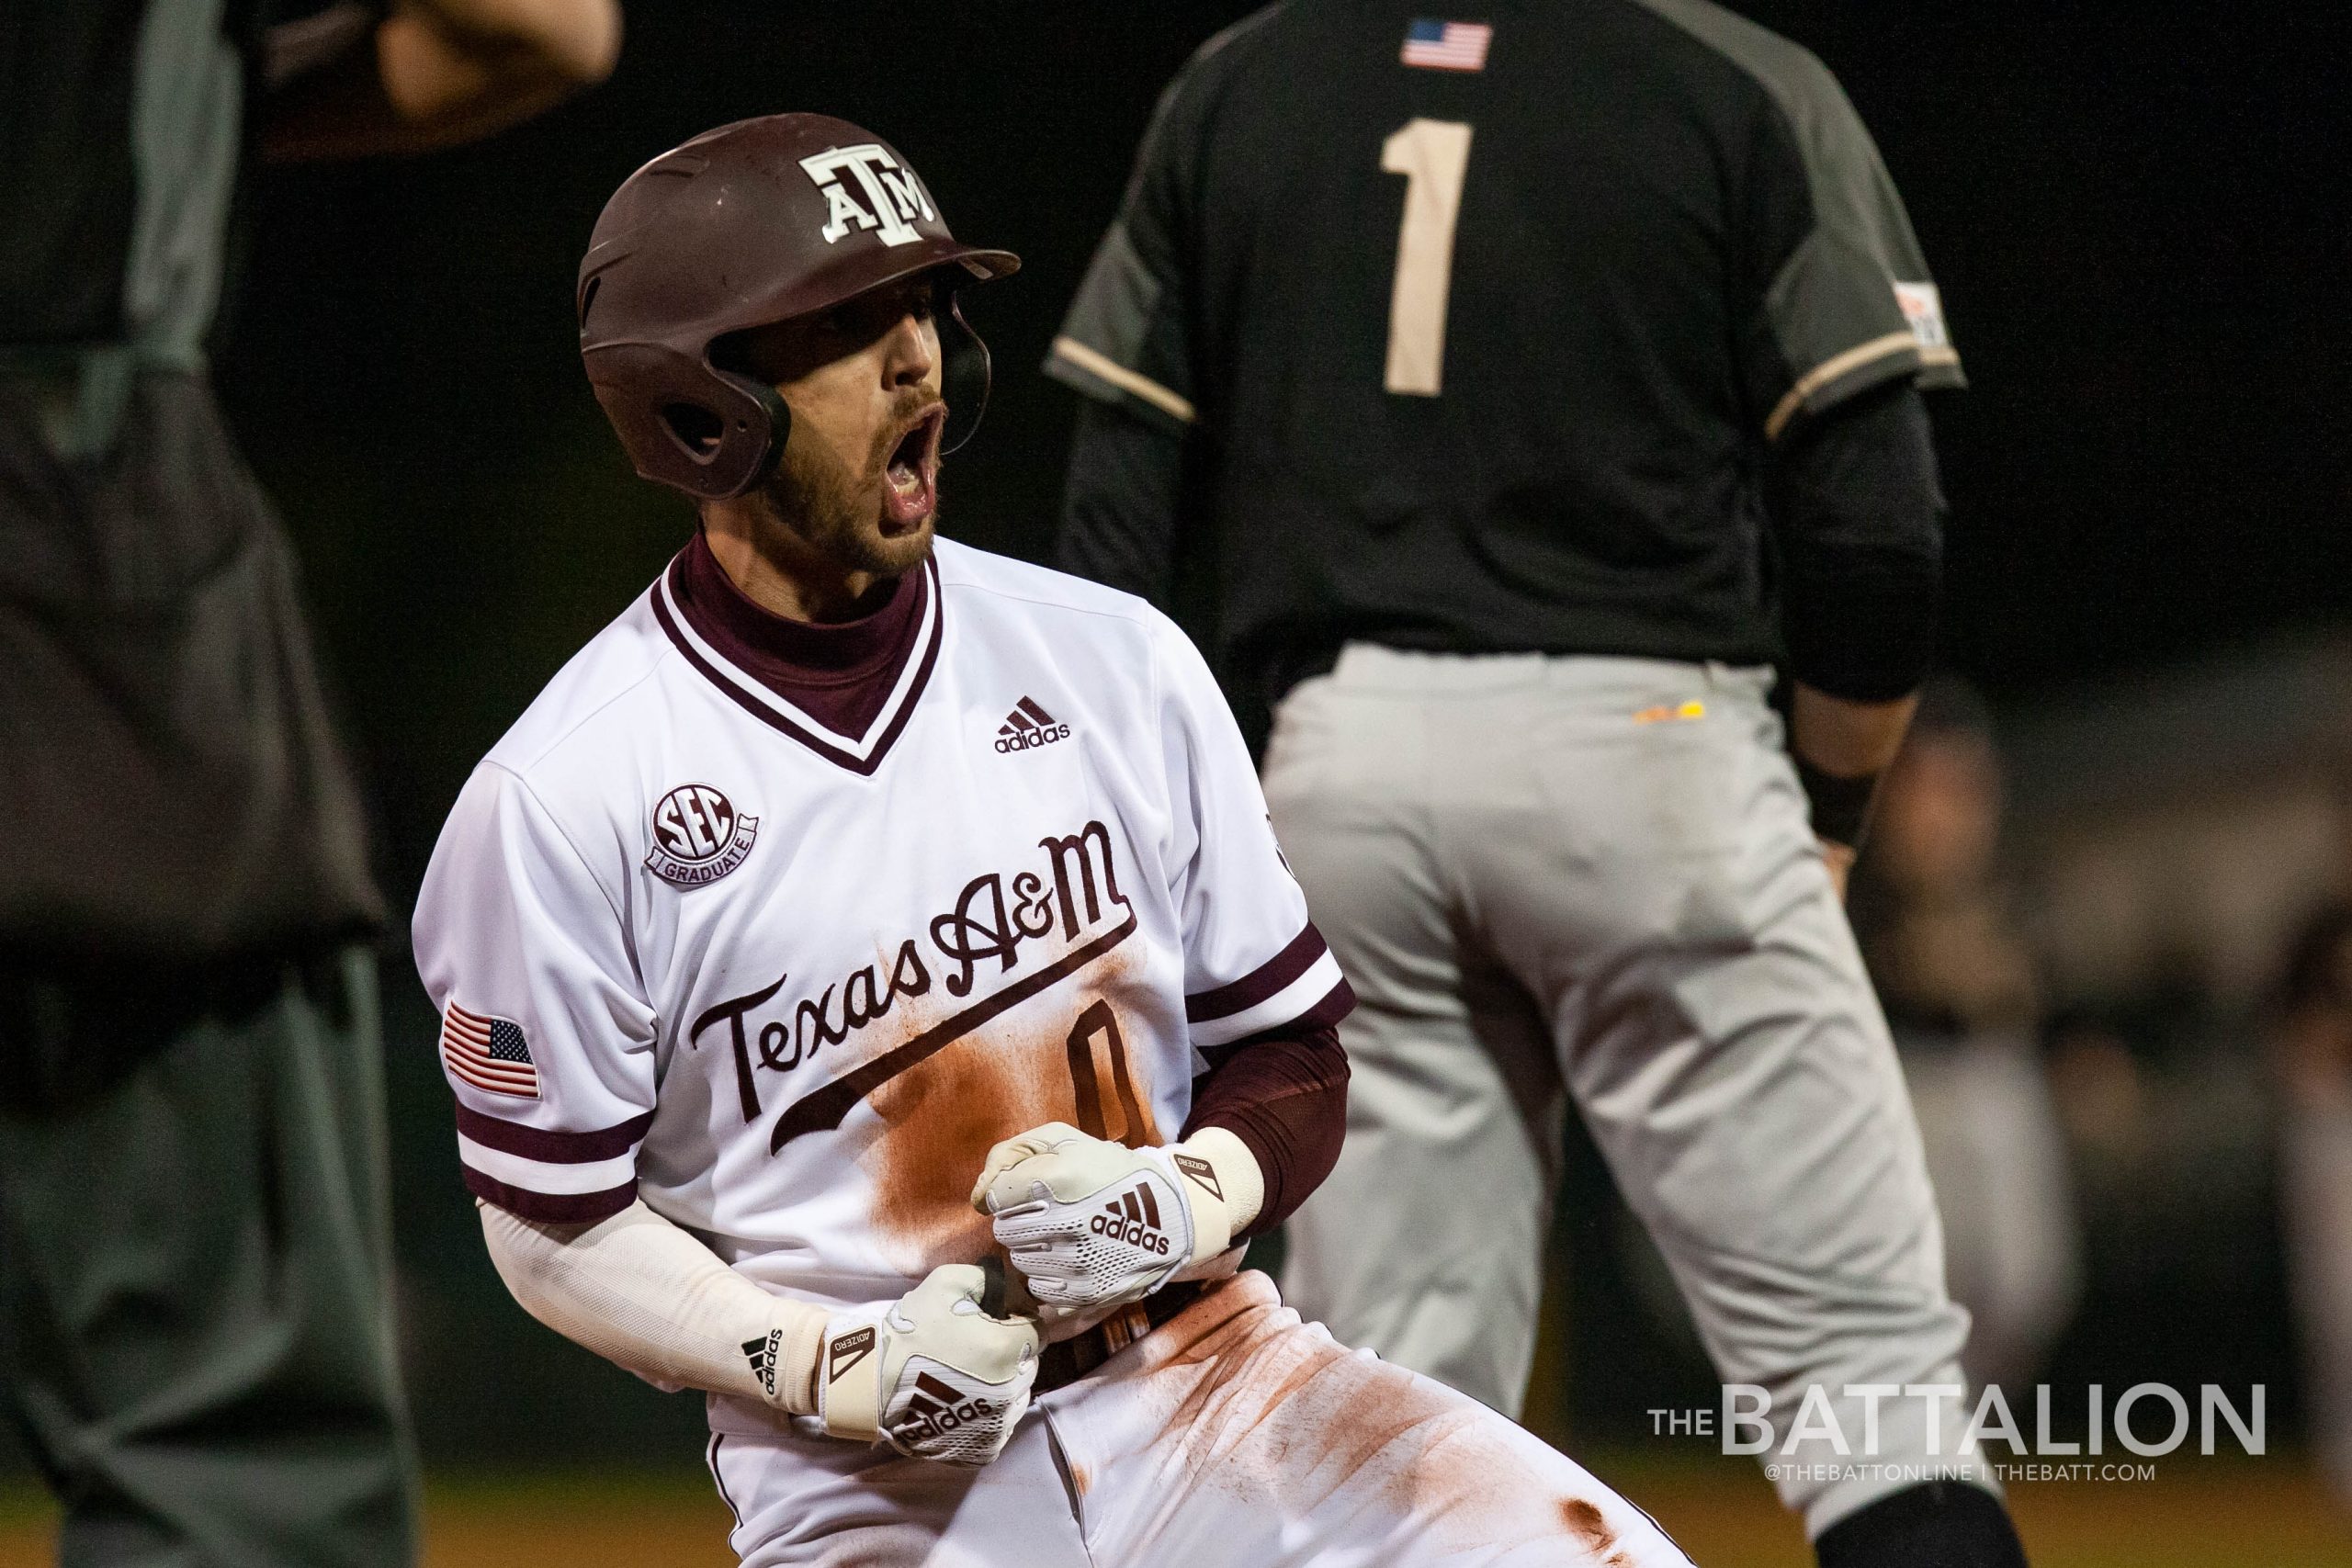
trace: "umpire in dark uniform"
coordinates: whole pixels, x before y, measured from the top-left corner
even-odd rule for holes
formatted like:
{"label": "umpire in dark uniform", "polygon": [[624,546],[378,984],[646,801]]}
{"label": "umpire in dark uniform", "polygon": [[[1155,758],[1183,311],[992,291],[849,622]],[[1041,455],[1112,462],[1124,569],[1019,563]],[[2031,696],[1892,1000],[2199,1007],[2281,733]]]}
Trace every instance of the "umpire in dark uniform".
{"label": "umpire in dark uniform", "polygon": [[[1724,1438],[1763,1453],[1828,1568],[2022,1563],[1990,1472],[1960,1454],[1963,1314],[1945,1292],[1940,1227],[1895,1058],[1838,901],[1876,777],[1898,745],[1934,637],[1942,506],[1921,389],[1962,384],[1939,295],[1878,152],[1833,78],[1813,55],[1704,0],[1496,0],[1451,15],[1390,0],[1289,0],[1205,45],[1161,99],[1132,181],[1046,367],[1082,393],[1060,559],[1097,580],[1165,599],[1187,545],[1207,558],[1217,659],[1238,707],[1272,714],[1264,783],[1279,835],[1362,1004],[1343,1032],[1353,1070],[1348,1144],[1333,1178],[1290,1224],[1285,1294],[1336,1332],[1516,1413],[1529,1366],[1564,1100],[1572,1097],[1664,1255],[1745,1421]],[[1775,662],[1793,684],[1788,729],[1768,700]]]}
{"label": "umpire in dark uniform", "polygon": [[0,1390],[7,1414],[64,1505],[63,1564],[392,1565],[413,1559],[414,1463],[395,1362],[379,1037],[371,939],[382,919],[351,770],[328,725],[286,539],[221,424],[204,371],[251,127],[264,151],[298,158],[428,149],[516,120],[609,71],[618,35],[613,0],[427,0],[288,9],[237,0],[45,0],[10,6],[0,33]]}

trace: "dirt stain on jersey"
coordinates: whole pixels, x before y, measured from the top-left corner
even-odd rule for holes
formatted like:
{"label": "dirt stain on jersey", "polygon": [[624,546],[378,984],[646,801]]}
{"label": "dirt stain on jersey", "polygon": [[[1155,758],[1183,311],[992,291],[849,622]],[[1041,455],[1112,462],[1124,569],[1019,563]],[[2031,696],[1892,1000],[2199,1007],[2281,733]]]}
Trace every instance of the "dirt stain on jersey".
{"label": "dirt stain on jersey", "polygon": [[[970,1206],[970,1193],[989,1152],[998,1143],[1055,1120],[1080,1125],[1080,1054],[1072,1043],[1075,1021],[1099,999],[1121,995],[1134,961],[1115,950],[1064,984],[1029,1000],[875,1089],[866,1099],[885,1130],[858,1158],[874,1181],[874,1221],[895,1266],[914,1276],[942,1263],[972,1261],[995,1250],[989,1222]],[[901,1039],[910,1039],[957,1007],[931,996],[910,1007],[899,1025]],[[1129,1059],[1125,1066],[1135,1085],[1145,1143],[1160,1142],[1149,1112],[1150,1085],[1145,1064]],[[1106,1032],[1098,1029],[1084,1042],[1086,1059],[1105,1076]],[[1107,1092],[1097,1102],[1123,1103]]]}
{"label": "dirt stain on jersey", "polygon": [[1247,1506],[1275,1506],[1289,1517],[1309,1517],[1343,1491],[1377,1497],[1405,1540],[1423,1541],[1444,1551],[1505,1550],[1534,1540],[1575,1543],[1574,1561],[1599,1568],[1633,1568],[1600,1507],[1582,1498],[1557,1500],[1556,1483],[1513,1449],[1497,1416],[1401,1368],[1352,1353],[1307,1328],[1277,1329],[1272,1301],[1235,1311],[1214,1292],[1159,1332],[1190,1338],[1168,1352],[1162,1369],[1144,1381],[1172,1384],[1166,1421],[1192,1484],[1215,1487]]}
{"label": "dirt stain on jersey", "polygon": [[1416,1392],[1408,1376],[1393,1390],[1363,1388],[1366,1373],[1397,1372],[1401,1370],[1362,1360],[1322,1336],[1300,1331],[1268,1335],[1272,1305],[1248,1307],[1208,1330],[1170,1358],[1170,1367],[1196,1367],[1168,1423],[1180,1432],[1186,1466],[1196,1477],[1254,1492],[1278,1478],[1281,1506],[1309,1510],[1354,1481],[1438,1414],[1409,1395]]}
{"label": "dirt stain on jersey", "polygon": [[1560,1503],[1561,1517],[1572,1537],[1595,1559],[1609,1568],[1631,1568],[1630,1560],[1623,1553],[1612,1551],[1617,1539],[1599,1507],[1588,1500],[1569,1497]]}

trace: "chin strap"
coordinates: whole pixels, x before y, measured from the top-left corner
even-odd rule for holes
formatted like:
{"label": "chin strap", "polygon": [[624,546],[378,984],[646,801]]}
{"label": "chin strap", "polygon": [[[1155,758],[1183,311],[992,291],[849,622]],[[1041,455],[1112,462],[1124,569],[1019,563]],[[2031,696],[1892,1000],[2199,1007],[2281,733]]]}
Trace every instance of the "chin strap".
{"label": "chin strap", "polygon": [[989,349],[962,314],[960,295],[952,288],[943,289],[944,310],[939,314],[943,357],[943,396],[949,408],[948,426],[942,433],[941,456],[956,452],[974,436],[984,415],[991,389],[992,363]]}

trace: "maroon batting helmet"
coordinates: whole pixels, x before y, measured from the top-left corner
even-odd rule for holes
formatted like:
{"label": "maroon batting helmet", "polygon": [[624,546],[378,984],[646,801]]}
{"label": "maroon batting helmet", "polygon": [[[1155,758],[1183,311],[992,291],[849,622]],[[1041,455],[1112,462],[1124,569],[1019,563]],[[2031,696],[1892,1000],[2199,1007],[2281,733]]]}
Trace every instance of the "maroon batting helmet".
{"label": "maroon batting helmet", "polygon": [[1021,265],[1012,253],[967,247],[954,240],[924,185],[897,151],[859,127],[819,114],[786,114],[742,120],[707,132],[646,164],[619,186],[598,219],[579,276],[576,300],[583,360],[594,389],[640,476],[712,500],[744,493],[770,471],[788,434],[788,412],[771,386],[713,363],[713,344],[730,334],[823,310],[872,288],[928,270],[944,269],[940,321],[951,423],[945,450],[968,439],[987,400],[988,351],[964,321],[953,285],[1009,275]]}

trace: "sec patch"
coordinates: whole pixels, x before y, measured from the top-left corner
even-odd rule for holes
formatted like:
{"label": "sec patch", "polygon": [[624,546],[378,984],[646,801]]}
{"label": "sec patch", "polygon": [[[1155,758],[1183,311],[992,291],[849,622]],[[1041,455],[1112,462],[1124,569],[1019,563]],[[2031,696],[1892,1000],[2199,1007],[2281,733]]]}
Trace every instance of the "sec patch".
{"label": "sec patch", "polygon": [[648,869],[676,886],[688,888],[707,885],[736,870],[749,855],[755,840],[760,819],[739,813],[724,793],[707,784],[695,784],[674,787],[658,802],[651,818],[651,844],[644,863]]}

